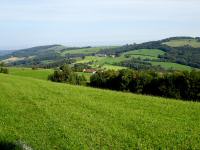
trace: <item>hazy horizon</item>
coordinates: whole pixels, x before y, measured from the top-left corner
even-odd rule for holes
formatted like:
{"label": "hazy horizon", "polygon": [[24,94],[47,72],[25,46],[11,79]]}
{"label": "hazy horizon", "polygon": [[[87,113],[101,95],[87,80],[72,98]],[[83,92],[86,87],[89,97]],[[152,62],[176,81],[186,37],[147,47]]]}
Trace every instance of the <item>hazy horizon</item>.
{"label": "hazy horizon", "polygon": [[0,2],[0,50],[19,49],[43,45],[61,44],[67,46],[91,46],[114,45],[119,45],[164,39],[165,38],[177,36],[189,36],[196,37],[200,36],[200,1],[196,0],[116,0],[85,0],[84,2],[80,0],[28,0],[4,0]]}

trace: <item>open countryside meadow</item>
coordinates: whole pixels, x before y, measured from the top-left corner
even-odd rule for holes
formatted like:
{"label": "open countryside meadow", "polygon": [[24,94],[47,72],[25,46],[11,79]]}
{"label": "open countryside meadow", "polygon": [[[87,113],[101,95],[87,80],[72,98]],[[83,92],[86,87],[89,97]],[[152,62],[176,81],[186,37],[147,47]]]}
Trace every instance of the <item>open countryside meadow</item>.
{"label": "open countryside meadow", "polygon": [[17,75],[8,75],[0,74],[0,89],[1,93],[0,98],[0,124],[0,146],[8,147],[10,143],[16,146],[18,142],[34,149],[173,149],[198,149],[200,141],[200,104],[195,102],[187,102],[149,96],[145,96],[104,90],[95,89],[87,87],[77,86],[55,83],[39,79],[34,79],[32,75],[29,78]]}
{"label": "open countryside meadow", "polygon": [[195,48],[199,48],[200,46],[200,42],[196,39],[189,39],[185,38],[187,39],[177,39],[169,41],[164,43],[165,44],[169,46],[175,47],[186,46],[188,45],[194,47]]}
{"label": "open countryside meadow", "polygon": [[34,70],[30,68],[17,68],[11,67],[13,68],[9,68],[9,74],[19,76],[26,77],[30,77],[34,78],[39,79],[47,80],[49,74],[50,75],[52,72],[53,74],[53,69],[40,69]]}
{"label": "open countryside meadow", "polygon": [[[64,46],[47,46],[35,48],[15,52],[16,57],[20,57],[19,61],[8,63],[2,61],[0,69],[4,74],[0,74],[0,149],[11,150],[16,149],[21,150],[28,149],[47,150],[62,149],[198,149],[200,146],[200,109],[199,96],[199,79],[198,64],[196,69],[195,64],[199,59],[196,55],[197,50],[192,48],[194,60],[190,59],[192,66],[184,64],[171,60],[171,53],[153,47],[152,49],[140,48],[145,47],[145,43],[141,45],[130,45],[130,48],[126,46],[124,51],[118,54],[112,52],[119,51],[124,48],[110,47],[106,51],[100,48],[85,48],[73,50],[63,50]],[[36,56],[31,56],[40,53],[38,57],[50,55],[55,47],[56,51],[62,50],[68,57],[67,51],[71,53],[72,57],[68,59],[57,57],[52,60],[40,58],[42,65],[32,65]],[[147,91],[147,95],[141,91],[149,87],[142,88],[143,84],[152,82],[156,79],[160,83],[155,86],[156,91],[157,97],[153,96]],[[183,90],[183,94],[176,92],[174,78],[180,91],[184,88],[178,85],[183,83],[184,87],[189,82],[188,90],[191,90],[188,99],[179,99],[186,95]],[[131,68],[132,65],[142,66],[141,70],[134,70],[137,68]],[[9,53],[7,56],[3,56],[2,59],[13,58]],[[104,90],[109,89],[109,85],[112,85],[112,89],[120,91]],[[96,88],[88,87],[97,82]],[[70,67],[66,70],[63,69],[67,63]],[[68,78],[65,73],[69,73],[70,69],[72,72]],[[123,89],[117,89],[118,82]],[[169,57],[169,60],[163,60],[163,57]],[[163,94],[159,94],[158,90],[164,92]],[[174,99],[165,98],[163,97],[174,97]],[[103,85],[108,83],[108,88]],[[22,60],[22,57],[29,56]],[[138,89],[133,89],[134,85]],[[66,78],[70,79],[70,81],[64,79]],[[108,82],[115,81],[111,84]],[[145,68],[146,64],[149,68]],[[94,80],[96,76],[98,80]]]}
{"label": "open countryside meadow", "polygon": [[0,127],[0,150],[200,150],[200,0],[63,0],[0,0]]}

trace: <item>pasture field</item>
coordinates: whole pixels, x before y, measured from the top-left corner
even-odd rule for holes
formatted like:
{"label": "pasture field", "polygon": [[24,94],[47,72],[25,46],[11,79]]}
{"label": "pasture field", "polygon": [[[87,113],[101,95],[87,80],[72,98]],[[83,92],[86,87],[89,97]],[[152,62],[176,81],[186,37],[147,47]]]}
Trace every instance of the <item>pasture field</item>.
{"label": "pasture field", "polygon": [[165,53],[164,51],[156,49],[139,49],[141,50],[136,50],[124,53],[123,56],[128,56],[136,58],[147,59],[153,60],[157,59],[159,55],[164,55]]}
{"label": "pasture field", "polygon": [[[11,67],[13,68],[9,68],[9,74],[23,77],[29,77],[37,79],[47,80],[49,75],[53,73],[55,71],[52,69],[41,69],[33,70],[30,68],[17,68]],[[76,72],[78,73],[76,74],[83,75],[86,77],[86,78],[89,83],[90,79],[91,73]]]}
{"label": "pasture field", "polygon": [[33,70],[30,68],[18,68],[10,67],[9,70],[9,74],[13,75],[26,77],[30,77],[38,79],[42,79],[46,80],[48,79],[48,75],[52,74],[53,72],[53,70],[51,69],[39,69]]}
{"label": "pasture field", "polygon": [[118,71],[116,70],[128,69],[125,67],[112,65],[106,64],[102,66],[103,69],[108,70],[115,70]]}
{"label": "pasture field", "polygon": [[99,47],[95,47],[87,48],[75,49],[71,50],[67,50],[61,53],[61,55],[65,56],[63,55],[67,54],[91,54],[96,53],[101,50],[107,48],[105,49],[114,48],[118,46],[101,46]]}
{"label": "pasture field", "polygon": [[94,56],[90,56],[84,57],[86,58],[82,60],[78,60],[78,63],[83,63],[94,62],[92,63],[102,65],[107,64],[111,65],[117,63],[118,63],[122,61],[128,60],[132,58],[136,58],[147,59],[147,58],[151,60],[153,60],[157,59],[159,55],[163,55],[165,52],[162,51],[157,49],[139,49],[141,50],[136,50],[128,52],[123,53],[121,56],[117,57],[102,57]]}
{"label": "pasture field", "polygon": [[101,50],[101,48],[99,47],[96,47],[92,48],[84,48],[80,49],[68,50],[63,52],[62,55],[67,54],[88,54],[95,53]]}
{"label": "pasture field", "polygon": [[95,63],[105,58],[103,57],[91,56],[87,56],[83,59],[78,59],[76,63],[89,63],[90,62]]}
{"label": "pasture field", "polygon": [[83,59],[77,61],[76,63],[89,63],[89,62],[93,64],[91,66],[95,68],[99,68],[100,67],[102,69],[109,69],[118,70],[126,68],[127,67],[115,66],[114,64],[121,61],[126,60],[126,58],[124,57],[120,57],[114,58],[110,57],[106,57],[90,56],[86,56],[85,59],[81,60]]}
{"label": "pasture field", "polygon": [[172,40],[168,42],[162,43],[172,47],[177,47],[189,45],[195,48],[199,48],[200,46],[200,42],[198,40],[194,39],[182,39],[178,40]]}
{"label": "pasture field", "polygon": [[167,62],[157,62],[154,60],[158,59],[159,54],[160,55],[164,55],[166,53],[162,51],[157,49],[139,49],[141,50],[136,50],[124,53],[121,56],[117,57],[103,57],[91,56],[87,56],[83,59],[78,60],[77,63],[87,63],[91,62],[92,63],[92,67],[97,68],[99,67],[107,69],[112,69],[116,70],[125,69],[125,67],[115,66],[115,64],[120,62],[123,61],[128,60],[132,58],[136,58],[147,59],[151,60],[150,63],[155,66],[161,65],[160,66],[166,69],[170,69],[172,68],[178,70],[186,70],[191,71],[192,69],[192,67],[175,63]]}
{"label": "pasture field", "polygon": [[155,97],[138,95],[128,93],[124,93],[106,90],[95,89],[86,87],[55,83],[49,82],[44,80],[22,77],[11,75],[0,74],[0,138],[1,148],[17,142],[21,142],[34,149],[41,150],[46,149],[50,150],[57,149],[198,149],[200,146],[200,104],[193,102],[187,102]]}
{"label": "pasture field", "polygon": [[192,67],[180,64],[168,62],[153,62],[152,60],[151,64],[155,66],[161,65],[160,66],[166,69],[172,69],[184,71],[183,70],[191,71],[193,68]]}
{"label": "pasture field", "polygon": [[136,58],[147,59],[153,60],[157,59],[159,55],[163,55],[165,52],[162,51],[157,49],[142,49],[138,50],[135,50],[123,53],[122,54],[121,56],[113,58],[111,57],[105,57],[104,59],[100,59],[98,62],[101,64],[113,64],[118,63],[122,61],[128,60],[132,58]]}

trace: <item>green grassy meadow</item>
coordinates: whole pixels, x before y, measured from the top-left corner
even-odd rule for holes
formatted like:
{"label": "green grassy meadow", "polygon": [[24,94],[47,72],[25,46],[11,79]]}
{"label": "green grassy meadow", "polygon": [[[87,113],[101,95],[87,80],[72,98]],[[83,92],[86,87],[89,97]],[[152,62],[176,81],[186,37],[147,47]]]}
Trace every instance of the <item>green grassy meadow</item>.
{"label": "green grassy meadow", "polygon": [[[124,53],[121,56],[117,57],[103,57],[93,56],[89,56],[85,57],[85,59],[81,60],[83,59],[76,61],[79,63],[84,63],[93,62],[100,65],[107,64],[113,65],[111,64],[122,62],[120,61],[128,60],[132,58],[150,59],[154,60],[152,59],[157,59],[159,55],[163,55],[165,52],[162,51],[157,49],[139,49],[141,50],[136,50]],[[129,57],[126,57],[127,56]]]}
{"label": "green grassy meadow", "polygon": [[200,104],[193,102],[187,102],[155,97],[138,95],[91,88],[64,84],[54,83],[48,81],[11,75],[0,74],[0,138],[0,143],[14,143],[17,141],[21,141],[34,149],[40,150],[47,149],[49,150],[54,149],[198,149],[200,146]]}
{"label": "green grassy meadow", "polygon": [[108,70],[113,70],[118,71],[116,70],[128,69],[125,67],[112,65],[106,64],[102,66],[103,69]]}
{"label": "green grassy meadow", "polygon": [[51,69],[41,69],[33,70],[30,68],[18,68],[10,67],[9,70],[9,74],[19,76],[26,77],[30,77],[38,79],[42,79],[46,80],[48,79],[48,75],[52,74],[53,72],[53,70]]}
{"label": "green grassy meadow", "polygon": [[123,56],[128,56],[136,58],[147,59],[153,60],[158,59],[159,54],[160,55],[164,55],[165,53],[164,51],[156,49],[139,49],[141,50],[136,50],[124,53]]}
{"label": "green grassy meadow", "polygon": [[152,65],[156,66],[160,65],[162,67],[166,69],[171,69],[185,71],[183,70],[190,71],[193,69],[192,67],[180,64],[168,62],[151,62]]}
{"label": "green grassy meadow", "polygon": [[87,48],[75,49],[71,50],[67,50],[61,53],[63,54],[60,54],[64,56],[66,54],[89,54],[96,53],[101,50],[107,48],[105,49],[114,48],[118,46],[101,46],[99,47],[95,47]]}
{"label": "green grassy meadow", "polygon": [[164,51],[156,49],[139,49],[141,50],[136,50],[123,53],[121,56],[117,57],[105,57],[91,56],[87,56],[83,59],[79,59],[78,58],[77,63],[92,63],[92,67],[97,68],[102,67],[100,68],[107,69],[111,69],[116,70],[125,69],[125,67],[116,66],[116,63],[118,63],[122,61],[129,60],[132,58],[148,59],[151,60],[150,63],[155,66],[161,65],[160,66],[166,69],[170,69],[172,68],[176,70],[186,70],[191,71],[192,69],[192,67],[175,63],[167,62],[156,62],[156,59],[157,61],[159,55],[164,55],[165,53]]}
{"label": "green grassy meadow", "polygon": [[200,46],[200,42],[198,40],[194,39],[179,39],[181,40],[177,39],[179,40],[172,40],[168,42],[162,43],[172,47],[178,47],[182,46],[189,45],[195,48],[199,48]]}
{"label": "green grassy meadow", "polygon": [[84,54],[88,54],[95,53],[101,50],[101,48],[99,47],[95,47],[93,48],[86,48],[82,49],[68,50],[63,52],[62,55],[67,54],[81,54],[79,53]]}

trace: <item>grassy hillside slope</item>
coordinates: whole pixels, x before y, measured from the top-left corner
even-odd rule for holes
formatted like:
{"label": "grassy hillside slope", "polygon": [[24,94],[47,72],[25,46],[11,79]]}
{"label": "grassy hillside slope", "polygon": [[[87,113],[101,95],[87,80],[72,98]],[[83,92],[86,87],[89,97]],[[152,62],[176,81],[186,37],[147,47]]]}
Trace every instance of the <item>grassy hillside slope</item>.
{"label": "grassy hillside slope", "polygon": [[9,70],[9,74],[19,76],[26,77],[30,77],[38,79],[42,79],[46,80],[48,79],[48,75],[52,74],[54,70],[52,69],[41,69],[33,70],[30,68],[16,68],[12,67],[12,69],[10,66]]}
{"label": "grassy hillside slope", "polygon": [[69,54],[90,54],[95,53],[101,50],[103,48],[99,47],[94,47],[90,48],[85,48],[79,49],[69,50],[62,52],[62,55]]}
{"label": "grassy hillside slope", "polygon": [[176,63],[166,62],[151,62],[152,65],[156,66],[160,65],[162,67],[166,69],[170,69],[184,71],[184,70],[187,71],[192,71],[190,70],[195,69],[189,66],[184,65]]}
{"label": "grassy hillside slope", "polygon": [[[116,63],[119,63],[126,60],[130,60],[133,58],[139,58],[143,60],[145,59],[149,59],[151,64],[155,66],[159,66],[158,65],[165,69],[172,69],[170,68],[177,70],[186,70],[191,71],[192,69],[192,67],[187,66],[176,63],[166,62],[157,62],[159,55],[164,55],[165,53],[164,51],[156,49],[138,49],[140,50],[135,50],[123,53],[118,57],[105,57],[91,56],[87,56],[83,59],[77,60],[77,63],[92,63],[92,67],[97,68],[95,67],[103,66],[100,68],[112,69],[117,70],[127,68],[125,67],[116,66]],[[109,66],[111,67],[108,67]]]}
{"label": "grassy hillside slope", "polygon": [[199,41],[196,39],[178,39],[174,40],[170,40],[169,42],[162,43],[172,47],[179,47],[188,45],[195,48],[200,48],[200,41]]}
{"label": "grassy hillside slope", "polygon": [[154,59],[158,59],[159,54],[160,55],[164,55],[165,53],[164,51],[156,49],[140,49],[138,50],[130,51],[122,54],[125,56],[131,56],[136,58],[147,59],[153,60]]}
{"label": "grassy hillside slope", "polygon": [[177,101],[173,100],[168,100],[161,98],[109,91],[69,85],[54,83],[42,80],[9,75],[0,74],[0,143],[14,143],[17,141],[21,141],[34,149],[137,149],[173,149],[196,149],[200,147],[200,104],[198,103]]}

